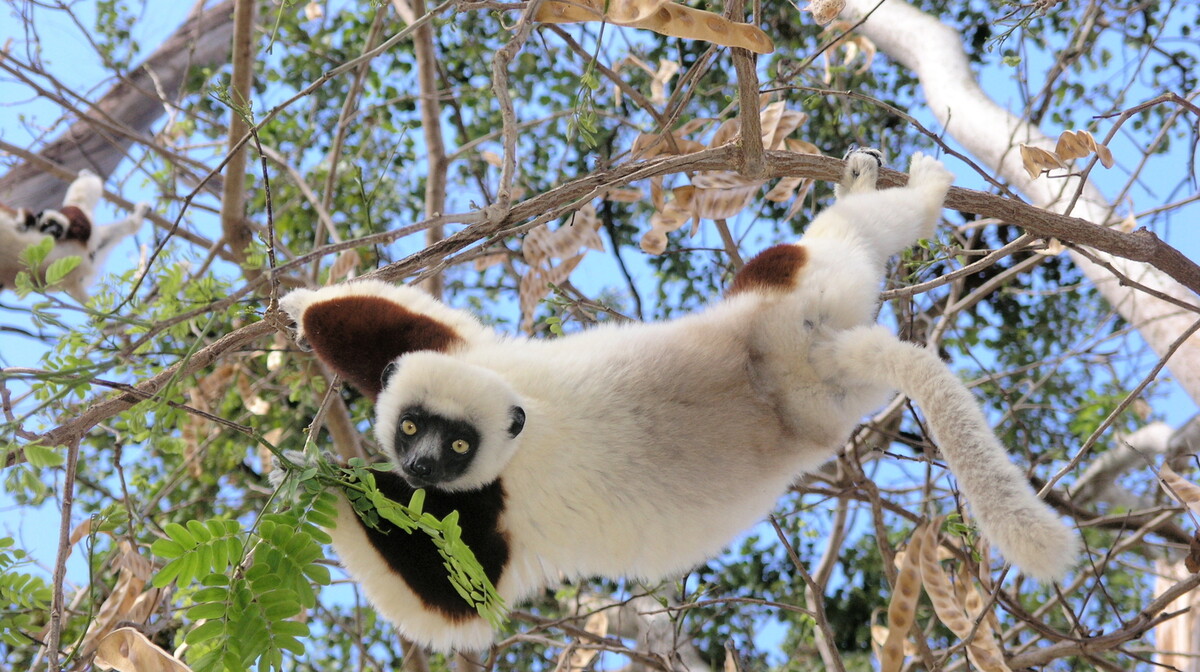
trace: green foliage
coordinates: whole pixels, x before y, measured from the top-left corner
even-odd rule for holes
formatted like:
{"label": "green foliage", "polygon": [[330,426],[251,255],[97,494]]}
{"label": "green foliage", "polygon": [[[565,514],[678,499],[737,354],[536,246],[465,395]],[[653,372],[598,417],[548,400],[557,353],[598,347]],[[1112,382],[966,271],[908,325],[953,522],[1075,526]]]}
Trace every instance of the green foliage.
{"label": "green foliage", "polygon": [[189,597],[192,604],[184,613],[184,620],[191,623],[183,639],[193,650],[188,659],[194,671],[275,670],[283,669],[284,654],[300,655],[306,650],[301,640],[310,634],[307,624],[293,619],[316,604],[317,597],[312,584],[329,585],[329,570],[319,562],[324,556],[320,545],[329,538],[314,525],[327,523],[333,514],[332,494],[316,493],[305,498],[304,506],[261,517],[256,528],[244,533],[236,521],[213,519],[164,526],[166,537],[153,542],[152,552],[168,561],[155,576],[152,584],[162,588],[174,580]]}
{"label": "green foliage", "polygon": [[70,256],[55,260],[47,268],[45,272],[45,281],[48,286],[52,286],[60,282],[82,262],[82,258],[78,256]]}
{"label": "green foliage", "polygon": [[205,523],[192,520],[186,526],[171,522],[163,528],[167,538],[157,540],[150,548],[154,554],[170,561],[156,575],[152,583],[156,587],[163,587],[176,580],[182,585],[191,584],[196,578],[215,573],[223,573],[242,560],[243,546],[239,535],[241,526],[235,521],[210,520]]}
{"label": "green foliage", "polygon": [[597,135],[598,129],[598,116],[596,112],[595,92],[602,86],[596,74],[595,59],[589,60],[585,69],[580,78],[580,83],[575,102],[575,113],[570,127],[572,131],[578,133],[588,147],[596,147],[598,143]]}
{"label": "green foliage", "polygon": [[[37,269],[41,267],[52,250],[55,242],[52,237],[46,236],[37,243],[26,248],[19,254],[19,262],[28,269]],[[28,271],[20,271],[15,280],[15,289],[19,296],[24,296],[43,287],[44,283],[37,279],[36,274]],[[76,258],[76,264],[80,261]]]}
{"label": "green foliage", "polygon": [[164,525],[165,536],[152,543],[152,553],[169,561],[154,575],[153,586],[163,587],[174,581],[193,604],[183,614],[187,624],[183,640],[193,648],[188,661],[196,671],[280,670],[286,653],[297,655],[306,651],[301,639],[309,635],[308,625],[291,619],[316,605],[319,598],[313,586],[329,585],[331,578],[321,546],[331,540],[323,528],[336,526],[335,491],[342,491],[365,522],[373,526],[386,519],[406,533],[429,534],[446,563],[449,578],[462,596],[485,618],[499,625],[504,605],[469,548],[461,541],[456,512],[440,520],[423,511],[424,491],[417,491],[407,504],[393,502],[377,490],[372,472],[358,459],[342,469],[324,461],[297,470],[283,484],[278,495],[286,504],[279,512],[262,515],[254,528],[244,531],[236,521],[217,519]]}
{"label": "green foliage", "polygon": [[0,541],[0,643],[15,647],[28,645],[34,641],[39,624],[44,621],[52,594],[52,588],[44,579],[33,574],[17,571],[31,562],[23,549],[16,548],[12,537],[2,537]]}
{"label": "green foliage", "polygon": [[49,448],[33,443],[23,445],[24,455],[32,467],[37,468],[49,468],[63,465],[65,461],[64,456],[58,451],[52,448]]}
{"label": "green foliage", "polygon": [[126,70],[129,66],[132,56],[138,52],[138,45],[132,36],[132,28],[136,20],[127,2],[120,0],[98,0],[96,4],[96,13],[94,34],[100,54],[110,67]]}

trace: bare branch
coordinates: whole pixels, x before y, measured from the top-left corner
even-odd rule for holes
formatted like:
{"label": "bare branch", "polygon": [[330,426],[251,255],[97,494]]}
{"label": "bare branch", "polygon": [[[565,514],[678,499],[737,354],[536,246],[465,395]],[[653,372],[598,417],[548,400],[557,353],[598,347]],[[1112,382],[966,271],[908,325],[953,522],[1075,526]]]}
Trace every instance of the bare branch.
{"label": "bare branch", "polygon": [[[415,33],[413,37],[417,66],[420,101],[420,112],[425,141],[427,167],[425,191],[425,211],[427,218],[436,216],[444,212],[448,163],[442,129],[436,54],[432,26],[426,22]],[[400,10],[407,0],[393,0],[393,4],[403,17],[406,12],[412,16],[405,20],[411,23],[427,13],[425,0],[411,0],[411,9]],[[435,274],[426,279],[422,287],[433,296],[440,298],[444,290],[444,283],[441,274]],[[426,246],[444,238],[444,227],[436,226],[426,230]]]}
{"label": "bare branch", "polygon": [[229,92],[230,117],[228,134],[229,156],[225,170],[225,188],[222,202],[221,221],[224,243],[237,262],[244,261],[246,250],[252,240],[252,233],[245,219],[245,181],[247,161],[247,152],[242,139],[248,132],[252,105],[251,97],[255,56],[255,0],[235,0],[234,29],[232,41],[233,73]]}

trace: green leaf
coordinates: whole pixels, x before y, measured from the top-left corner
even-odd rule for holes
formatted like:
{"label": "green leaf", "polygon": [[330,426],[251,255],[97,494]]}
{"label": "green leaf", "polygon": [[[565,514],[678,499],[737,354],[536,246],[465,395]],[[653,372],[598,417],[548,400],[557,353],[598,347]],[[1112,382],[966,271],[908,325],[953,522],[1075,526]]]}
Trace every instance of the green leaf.
{"label": "green leaf", "polygon": [[223,586],[212,586],[201,589],[192,596],[192,600],[198,603],[209,602],[227,601],[229,597],[229,590]]}
{"label": "green leaf", "polygon": [[186,522],[186,527],[198,544],[203,544],[212,539],[213,535],[209,528],[199,521],[195,520],[190,520]]}
{"label": "green leaf", "polygon": [[424,489],[417,489],[411,496],[408,506],[414,516],[420,516],[422,512],[426,497],[426,493]]}
{"label": "green leaf", "polygon": [[184,526],[177,523],[168,523],[164,528],[164,532],[172,539],[182,545],[185,550],[190,550],[196,546],[197,542]]}
{"label": "green leaf", "polygon": [[222,602],[207,602],[209,603],[199,604],[188,609],[186,613],[187,618],[197,621],[204,619],[217,619],[223,617],[227,606]]}
{"label": "green leaf", "polygon": [[177,581],[181,584],[185,585],[191,583],[201,573],[199,567],[199,559],[197,553],[187,553],[177,560],[180,566]]}
{"label": "green leaf", "polygon": [[305,575],[313,582],[319,585],[326,586],[330,584],[331,580],[331,575],[329,569],[325,565],[310,564],[304,568]]}
{"label": "green leaf", "polygon": [[55,285],[62,281],[72,271],[79,266],[82,261],[81,257],[77,256],[69,256],[57,260],[51,263],[47,268],[45,274],[45,278],[47,285]]}
{"label": "green leaf", "polygon": [[179,573],[183,566],[183,559],[175,559],[167,564],[154,575],[152,582],[152,586],[159,588],[165,587],[178,578]]}
{"label": "green leaf", "polygon": [[188,631],[184,639],[186,643],[193,645],[199,644],[212,639],[223,633],[225,629],[225,622],[221,620],[210,620]]}
{"label": "green leaf", "polygon": [[314,509],[307,512],[307,516],[308,521],[315,525],[325,528],[334,528],[336,519],[332,516],[327,515],[323,512]]}
{"label": "green leaf", "polygon": [[49,448],[38,444],[28,444],[24,446],[24,453],[31,466],[42,469],[60,466],[65,462],[65,457],[53,448]]}
{"label": "green leaf", "polygon": [[201,578],[200,581],[201,585],[211,587],[228,586],[232,583],[230,577],[224,574],[211,574]]}
{"label": "green leaf", "polygon": [[47,236],[36,244],[28,247],[20,253],[19,257],[21,262],[30,268],[37,268],[41,266],[53,248],[55,241],[52,237]]}
{"label": "green leaf", "polygon": [[297,602],[293,600],[291,601],[282,601],[276,602],[268,606],[264,610],[264,614],[267,619],[273,621],[282,621],[300,613],[301,609],[301,605]]}

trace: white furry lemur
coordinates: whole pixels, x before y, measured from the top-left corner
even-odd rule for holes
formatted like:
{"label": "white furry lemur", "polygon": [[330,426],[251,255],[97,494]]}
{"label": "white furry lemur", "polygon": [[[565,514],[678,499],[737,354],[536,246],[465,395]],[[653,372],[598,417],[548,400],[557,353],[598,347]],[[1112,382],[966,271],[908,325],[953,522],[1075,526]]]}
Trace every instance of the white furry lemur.
{"label": "white furry lemur", "polygon": [[[655,579],[679,575],[717,553],[736,535],[762,519],[796,478],[828,460],[865,415],[881,407],[897,389],[917,402],[984,535],[1024,572],[1043,581],[1062,577],[1077,557],[1077,538],[1036,495],[998,442],[973,396],[933,351],[901,341],[873,321],[887,258],[932,233],[953,177],[936,159],[920,154],[913,156],[907,187],[875,191],[880,154],[872,150],[851,153],[837,202],[814,219],[799,242],[768,247],[737,272],[724,298],[698,313],[660,323],[608,324],[550,340],[505,336],[416,289],[367,280],[290,293],[282,302],[315,354],[376,403],[375,437],[398,471],[377,474],[377,486],[396,501],[407,502],[416,487],[426,489],[425,510],[440,517],[457,509],[462,535],[507,603],[515,604],[566,576]],[[343,500],[332,545],[378,611],[415,642],[441,649],[486,649],[494,636],[489,626],[455,590],[430,539],[383,524],[386,532],[365,527]]]}
{"label": "white furry lemur", "polygon": [[88,299],[87,287],[94,281],[110,251],[124,238],[137,232],[149,206],[143,203],[138,205],[130,216],[123,220],[102,226],[94,226],[94,211],[103,193],[103,181],[95,174],[84,168],[68,188],[62,207],[56,210],[45,210],[35,214],[22,208],[16,210],[0,205],[0,290],[13,287],[18,272],[30,270],[19,260],[21,252],[51,236],[55,241],[52,250],[38,271],[42,274],[53,261],[70,256],[79,256],[82,262],[56,286],[49,288],[65,291],[81,303]]}

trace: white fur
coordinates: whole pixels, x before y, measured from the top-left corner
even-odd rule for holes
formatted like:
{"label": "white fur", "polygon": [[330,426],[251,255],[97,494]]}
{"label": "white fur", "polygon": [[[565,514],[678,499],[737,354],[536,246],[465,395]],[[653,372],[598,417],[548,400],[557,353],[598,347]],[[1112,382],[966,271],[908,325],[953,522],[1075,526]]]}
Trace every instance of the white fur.
{"label": "white fur", "polygon": [[103,194],[103,180],[89,169],[84,169],[79,172],[77,177],[69,186],[63,202],[63,206],[75,206],[81,209],[91,217]]}
{"label": "white fur", "polygon": [[[95,280],[112,250],[120,241],[138,231],[149,208],[148,204],[140,203],[128,217],[117,222],[101,226],[95,225],[94,211],[103,193],[103,181],[89,170],[83,169],[68,188],[63,205],[78,207],[84,212],[92,226],[90,235],[86,241],[71,239],[58,239],[38,271],[44,275],[46,268],[59,259],[77,255],[81,260],[77,267],[55,286],[48,288],[52,291],[64,291],[82,304],[90,298],[87,289]],[[33,229],[23,230],[23,222],[0,209],[0,288],[11,288],[19,271],[28,270],[19,260],[20,252],[44,239],[48,234]],[[38,214],[38,227],[44,227],[49,223],[57,224],[60,230],[65,232],[70,223],[63,214],[54,210],[46,210]]]}
{"label": "white fur", "polygon": [[883,164],[882,153],[874,148],[852,147],[843,158],[846,163],[842,178],[835,186],[835,196],[839,199],[846,195],[876,190],[879,169]]}
{"label": "white fur", "polygon": [[[502,523],[513,546],[498,591],[513,606],[559,577],[632,577],[655,580],[678,574],[720,551],[738,533],[762,519],[794,479],[829,459],[864,415],[884,404],[896,388],[913,397],[925,412],[934,435],[974,510],[983,533],[1028,574],[1044,579],[1060,577],[1077,556],[1075,537],[1034,494],[993,436],[971,394],[933,353],[901,341],[872,323],[886,259],[933,230],[952,177],[935,159],[918,154],[912,160],[909,185],[900,189],[843,191],[837,203],[814,219],[800,243],[808,258],[791,289],[764,287],[738,293],[698,313],[668,322],[601,326],[579,334],[544,340],[498,338],[471,318],[410,289],[361,282],[288,296],[283,303],[297,321],[312,302],[359,292],[382,296],[462,329],[467,345],[447,353],[409,354],[380,395],[377,410],[380,440],[393,435],[398,408],[415,394],[447,400],[446,413],[485,406],[497,414],[515,395],[528,416],[523,432],[499,454],[478,459],[463,477],[482,484],[499,474],[507,497]],[[488,643],[480,621],[455,626],[426,611],[368,543],[354,520],[340,524],[334,546],[381,612],[418,641],[437,647],[480,648]],[[490,437],[506,425],[487,416],[479,427]]]}

